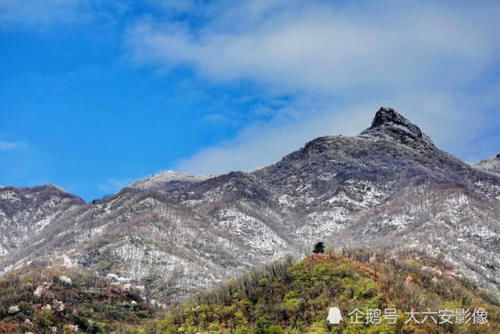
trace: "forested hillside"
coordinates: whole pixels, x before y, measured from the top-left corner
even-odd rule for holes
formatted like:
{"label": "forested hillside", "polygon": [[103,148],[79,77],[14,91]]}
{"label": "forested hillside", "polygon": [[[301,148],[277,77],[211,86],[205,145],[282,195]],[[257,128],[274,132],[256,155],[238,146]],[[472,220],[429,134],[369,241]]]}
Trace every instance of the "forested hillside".
{"label": "forested hillside", "polygon": [[[240,279],[228,282],[225,286],[200,296],[188,303],[170,310],[164,318],[157,322],[158,333],[298,333],[488,333],[500,333],[499,303],[485,290],[476,290],[456,276],[455,272],[434,259],[410,253],[398,260],[386,258],[380,254],[376,255],[363,252],[350,252],[343,255],[312,255],[297,263],[291,258],[281,260],[260,271],[253,271]],[[337,325],[329,325],[327,321],[329,307],[339,307],[343,320]],[[409,314],[413,308],[415,321]]]}
{"label": "forested hillside", "polygon": [[[265,267],[254,270],[239,278],[231,280],[213,290],[200,294],[188,301],[165,310],[153,307],[154,301],[143,300],[138,289],[130,284],[119,284],[96,273],[56,268],[40,270],[28,267],[11,273],[0,280],[0,333],[246,333],[250,334],[309,333],[498,333],[500,329],[500,306],[493,290],[480,290],[458,277],[457,273],[437,260],[418,253],[405,253],[396,258],[361,250],[345,250],[340,254],[314,254],[300,261],[290,256]],[[327,317],[331,307],[337,307],[343,317],[339,324],[328,324]]]}
{"label": "forested hillside", "polygon": [[0,277],[0,334],[31,333],[37,334],[46,333],[109,333],[113,332],[122,333],[126,332],[135,333],[137,326],[147,318],[152,318],[154,313],[153,307],[145,302],[140,295],[140,291],[129,285],[121,286],[107,279],[88,272],[54,268],[46,269],[28,267],[10,273],[4,277]]}

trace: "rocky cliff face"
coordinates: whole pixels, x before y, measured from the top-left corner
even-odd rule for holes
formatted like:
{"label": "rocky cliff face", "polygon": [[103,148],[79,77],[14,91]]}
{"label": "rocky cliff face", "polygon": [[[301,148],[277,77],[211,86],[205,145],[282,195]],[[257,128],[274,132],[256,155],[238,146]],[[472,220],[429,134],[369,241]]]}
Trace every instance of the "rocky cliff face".
{"label": "rocky cliff face", "polygon": [[[8,271],[29,261],[59,261],[68,265],[96,268],[102,272],[117,274],[116,279],[145,286],[145,293],[169,302],[185,298],[195,292],[256,266],[273,260],[287,253],[306,253],[315,242],[323,241],[337,248],[367,246],[383,248],[392,253],[416,249],[441,257],[458,268],[459,272],[481,286],[492,287],[499,283],[500,263],[497,254],[500,247],[499,225],[500,209],[500,176],[471,166],[438,149],[420,129],[391,108],[380,108],[369,128],[356,137],[334,136],[315,139],[275,164],[250,173],[236,172],[214,177],[172,177],[166,174],[140,181],[108,198],[85,205],[79,203],[53,218],[36,233],[28,233],[22,245],[0,256],[0,270]],[[26,209],[20,206],[12,210],[24,216]],[[9,227],[13,220],[5,220],[4,225]]]}

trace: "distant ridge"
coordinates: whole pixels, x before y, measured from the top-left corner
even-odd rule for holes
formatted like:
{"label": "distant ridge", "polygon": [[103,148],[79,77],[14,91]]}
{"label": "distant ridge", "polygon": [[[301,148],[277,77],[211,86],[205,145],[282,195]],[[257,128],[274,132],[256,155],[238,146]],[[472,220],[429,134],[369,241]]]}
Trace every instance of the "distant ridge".
{"label": "distant ridge", "polygon": [[180,183],[197,183],[205,180],[214,176],[215,175],[198,175],[181,173],[169,170],[168,171],[164,171],[139,180],[130,185],[131,188],[139,189],[144,190],[162,190],[166,188],[168,184],[173,182]]}

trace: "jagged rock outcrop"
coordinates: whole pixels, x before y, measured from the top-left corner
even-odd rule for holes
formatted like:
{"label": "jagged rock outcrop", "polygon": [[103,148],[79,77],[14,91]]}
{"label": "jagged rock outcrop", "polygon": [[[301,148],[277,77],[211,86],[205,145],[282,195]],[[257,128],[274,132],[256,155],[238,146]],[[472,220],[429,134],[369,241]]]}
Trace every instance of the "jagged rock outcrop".
{"label": "jagged rock outcrop", "polygon": [[380,137],[384,137],[390,140],[395,140],[398,142],[414,147],[422,145],[427,146],[434,146],[431,139],[421,131],[419,127],[412,123],[397,112],[393,108],[385,107],[381,107],[377,112],[372,123],[371,127],[367,129],[360,134],[361,137],[368,137],[373,136]]}
{"label": "jagged rock outcrop", "polygon": [[307,253],[315,242],[322,241],[337,248],[365,246],[382,247],[395,253],[411,249],[417,249],[443,258],[476,284],[493,288],[499,283],[500,263],[497,253],[500,246],[499,226],[500,208],[500,176],[471,166],[438,149],[418,127],[390,108],[381,108],[376,114],[371,127],[354,137],[332,136],[317,138],[273,165],[249,173],[235,172],[206,179],[201,178],[173,179],[167,174],[141,181],[108,198],[74,208],[48,224],[36,234],[30,235],[22,247],[0,258],[0,268],[5,272],[28,261],[57,261],[114,273],[123,279],[145,286],[145,293],[170,302],[185,298],[200,290],[288,253]]}

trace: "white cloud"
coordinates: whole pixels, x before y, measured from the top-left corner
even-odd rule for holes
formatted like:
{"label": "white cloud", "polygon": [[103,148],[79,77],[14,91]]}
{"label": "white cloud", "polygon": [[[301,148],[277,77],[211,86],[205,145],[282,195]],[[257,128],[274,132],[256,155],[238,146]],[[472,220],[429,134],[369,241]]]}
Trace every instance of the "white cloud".
{"label": "white cloud", "polygon": [[[200,29],[195,30],[179,23],[157,23],[148,22],[137,25],[131,32],[130,40],[136,52],[136,58],[142,60],[153,60],[168,66],[186,64],[194,67],[203,76],[222,81],[229,81],[244,78],[285,89],[298,89],[302,91],[325,92],[377,85],[402,86],[419,84],[434,85],[436,79],[442,84],[468,80],[476,75],[491,58],[495,45],[492,40],[498,41],[494,28],[500,29],[500,24],[489,23],[485,13],[437,10],[433,7],[424,7],[419,9],[383,11],[372,9],[373,15],[357,15],[357,9],[334,9],[329,6],[304,6],[300,12],[283,4],[276,13],[254,23],[246,25],[242,23],[248,20],[232,11],[227,16],[240,19],[232,29],[222,24],[218,16],[212,18]],[[246,8],[261,1],[250,1],[248,6],[239,9],[247,13]],[[264,10],[257,10],[261,15]]]}
{"label": "white cloud", "polygon": [[[270,98],[275,94],[284,93],[299,96],[267,123],[251,123],[234,139],[202,151],[193,157],[178,163],[179,169],[193,172],[214,173],[235,169],[248,169],[273,162],[291,150],[300,147],[305,141],[323,134],[344,133],[353,134],[369,126],[371,116],[381,104],[394,106],[425,129],[440,146],[462,156],[470,156],[475,143],[487,124],[500,128],[500,115],[487,119],[487,105],[500,105],[494,84],[481,81],[488,68],[496,65],[500,48],[500,23],[492,13],[500,14],[500,4],[496,2],[469,3],[421,2],[382,1],[378,2],[350,2],[346,5],[332,5],[324,1],[274,1],[252,0],[236,5],[221,0],[202,7],[198,2],[196,25],[189,22],[144,20],[129,30],[128,41],[135,62],[152,62],[165,69],[177,66],[190,66],[202,78],[229,85],[240,80],[249,80],[260,85]],[[485,85],[485,92],[477,93],[469,88],[478,84]],[[291,111],[296,117],[291,120],[286,117]]]}
{"label": "white cloud", "polygon": [[23,143],[21,142],[16,142],[0,141],[0,151],[8,151],[12,150],[21,149],[25,148],[27,146]]}

